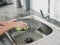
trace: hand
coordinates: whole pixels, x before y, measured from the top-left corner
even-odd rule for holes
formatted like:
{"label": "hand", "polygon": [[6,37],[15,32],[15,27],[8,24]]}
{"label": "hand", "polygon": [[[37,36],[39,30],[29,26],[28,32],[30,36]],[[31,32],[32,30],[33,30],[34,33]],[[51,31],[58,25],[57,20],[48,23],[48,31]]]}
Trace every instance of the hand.
{"label": "hand", "polygon": [[4,26],[0,28],[0,36],[5,33],[5,32],[10,30],[12,28],[19,27],[23,29],[26,28],[28,28],[28,25],[25,23],[21,21],[15,21],[17,22],[13,21],[15,22],[10,22],[5,24]]}
{"label": "hand", "polygon": [[13,28],[20,27],[21,29],[28,28],[28,26],[25,22],[19,21],[18,22],[15,20],[10,20],[12,21],[5,22],[1,21],[2,23],[1,24],[2,26],[9,25],[8,29],[9,27]]}
{"label": "hand", "polygon": [[28,28],[28,26],[25,22],[19,21],[15,21],[17,22],[11,22],[6,25],[9,25],[13,28],[19,27],[23,29],[26,28]]}
{"label": "hand", "polygon": [[24,22],[20,21],[17,22],[12,22],[13,26],[15,27],[26,28],[29,26]]}

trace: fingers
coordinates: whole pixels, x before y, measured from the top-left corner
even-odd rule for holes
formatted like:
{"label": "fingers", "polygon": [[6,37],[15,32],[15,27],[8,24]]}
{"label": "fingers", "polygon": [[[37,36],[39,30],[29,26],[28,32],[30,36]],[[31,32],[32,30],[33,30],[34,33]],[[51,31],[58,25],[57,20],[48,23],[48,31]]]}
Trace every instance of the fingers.
{"label": "fingers", "polygon": [[17,23],[16,27],[19,27],[26,30],[27,28],[28,30],[28,26],[27,23],[21,21]]}
{"label": "fingers", "polygon": [[28,24],[24,22],[21,21],[22,25],[23,23],[23,28],[27,28],[28,30]]}
{"label": "fingers", "polygon": [[28,29],[28,24],[26,23],[24,23],[24,28]]}
{"label": "fingers", "polygon": [[11,22],[10,20],[8,24],[14,25],[15,29],[17,27],[24,29],[28,29],[28,27],[27,23],[21,21],[11,20]]}

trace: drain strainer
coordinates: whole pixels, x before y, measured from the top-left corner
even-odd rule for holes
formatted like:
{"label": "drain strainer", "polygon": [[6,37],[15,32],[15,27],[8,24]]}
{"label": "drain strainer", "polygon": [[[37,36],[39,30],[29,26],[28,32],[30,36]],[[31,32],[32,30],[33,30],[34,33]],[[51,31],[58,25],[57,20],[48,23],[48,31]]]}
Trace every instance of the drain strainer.
{"label": "drain strainer", "polygon": [[35,40],[31,37],[28,37],[25,39],[25,43],[31,43]]}

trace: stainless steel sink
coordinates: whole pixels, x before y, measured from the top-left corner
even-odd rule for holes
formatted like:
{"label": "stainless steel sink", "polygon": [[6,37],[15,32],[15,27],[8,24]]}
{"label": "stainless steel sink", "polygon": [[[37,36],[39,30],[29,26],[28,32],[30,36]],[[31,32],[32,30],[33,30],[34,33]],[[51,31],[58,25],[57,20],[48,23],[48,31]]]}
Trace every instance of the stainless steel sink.
{"label": "stainless steel sink", "polygon": [[44,34],[47,35],[51,34],[53,30],[48,26],[42,23],[41,22],[41,26],[38,30]]}
{"label": "stainless steel sink", "polygon": [[[47,36],[51,34],[53,30],[52,31],[51,27],[47,26],[49,25],[44,24],[41,22],[37,20],[35,20],[37,19],[32,16],[28,16],[26,17],[25,17],[17,19],[17,21],[23,21],[27,23],[28,23],[29,29],[26,31],[17,31],[14,29],[11,30],[10,33],[12,36],[17,45],[22,45],[31,43],[39,39],[41,39],[45,37],[43,36]],[[31,28],[31,29],[30,30],[30,28]],[[35,29],[34,30],[34,28],[35,28]]]}

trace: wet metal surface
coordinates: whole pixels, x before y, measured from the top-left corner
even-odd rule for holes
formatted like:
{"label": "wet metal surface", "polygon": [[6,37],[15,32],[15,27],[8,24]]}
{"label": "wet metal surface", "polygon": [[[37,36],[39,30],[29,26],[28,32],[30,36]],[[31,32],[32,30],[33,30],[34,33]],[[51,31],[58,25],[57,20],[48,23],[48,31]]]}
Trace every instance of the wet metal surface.
{"label": "wet metal surface", "polygon": [[[52,29],[48,26],[38,21],[31,18],[32,19],[28,18],[23,18],[16,20],[19,21],[23,21],[27,23],[29,28],[28,30],[22,33],[21,34],[22,31],[19,32],[19,34],[17,33],[14,34],[18,34],[13,37],[13,38],[17,44],[18,45],[23,45],[28,43],[25,42],[26,38],[30,37],[35,40],[33,42],[39,39],[44,38],[43,34],[44,35],[48,35],[52,33]],[[13,33],[12,31],[11,35]],[[17,32],[16,30],[15,32]],[[38,27],[38,28],[37,29],[37,27]],[[38,30],[35,30],[36,29]]]}

